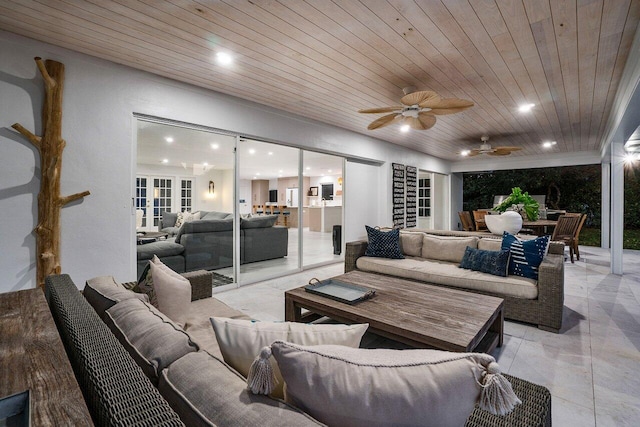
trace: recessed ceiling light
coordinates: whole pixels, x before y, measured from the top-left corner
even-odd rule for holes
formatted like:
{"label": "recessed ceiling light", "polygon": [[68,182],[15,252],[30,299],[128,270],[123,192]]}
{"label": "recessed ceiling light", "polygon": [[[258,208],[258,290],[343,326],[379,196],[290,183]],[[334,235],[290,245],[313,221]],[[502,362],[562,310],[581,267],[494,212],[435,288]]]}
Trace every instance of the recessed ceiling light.
{"label": "recessed ceiling light", "polygon": [[219,144],[216,143],[212,143],[211,146],[211,148],[215,150],[219,148]]}
{"label": "recessed ceiling light", "polygon": [[310,167],[306,167],[306,170],[310,170],[312,168]]}
{"label": "recessed ceiling light", "polygon": [[522,105],[518,108],[519,112],[524,113],[530,112],[533,107],[535,107],[535,104],[531,103],[527,104],[524,104]]}
{"label": "recessed ceiling light", "polygon": [[331,173],[333,171],[330,169],[329,168],[328,173]]}
{"label": "recessed ceiling light", "polygon": [[547,141],[542,144],[544,148],[550,148],[558,143],[555,141]]}
{"label": "recessed ceiling light", "polygon": [[225,52],[217,52],[216,55],[216,60],[220,66],[221,65],[226,66],[231,64],[233,61],[233,59],[231,55]]}
{"label": "recessed ceiling light", "polygon": [[250,149],[248,150],[249,154],[255,154],[256,150],[254,149]]}
{"label": "recessed ceiling light", "polygon": [[280,170],[277,172],[282,173],[283,173],[283,170]]}
{"label": "recessed ceiling light", "polygon": [[464,150],[459,153],[463,156],[468,156],[470,154],[470,150]]}
{"label": "recessed ceiling light", "polygon": [[165,138],[166,142],[171,143],[174,141],[173,137],[169,136]]}
{"label": "recessed ceiling light", "polygon": [[400,131],[404,133],[408,132],[410,130],[410,126],[406,124],[400,127]]}
{"label": "recessed ceiling light", "polygon": [[163,163],[165,164],[169,162],[169,160],[167,159],[163,159],[162,162]]}
{"label": "recessed ceiling light", "polygon": [[268,152],[268,155],[273,155],[273,152]]}
{"label": "recessed ceiling light", "polygon": [[205,166],[208,166],[208,164],[209,163],[205,162],[204,161],[203,166],[207,167]]}
{"label": "recessed ceiling light", "polygon": [[262,174],[259,172],[257,172],[256,175],[259,176]]}

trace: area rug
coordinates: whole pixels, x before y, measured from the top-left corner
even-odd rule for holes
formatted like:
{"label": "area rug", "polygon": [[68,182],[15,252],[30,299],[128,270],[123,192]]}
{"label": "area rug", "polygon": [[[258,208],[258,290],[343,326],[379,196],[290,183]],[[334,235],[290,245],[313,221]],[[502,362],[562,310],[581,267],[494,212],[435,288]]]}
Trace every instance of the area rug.
{"label": "area rug", "polygon": [[225,285],[232,283],[233,283],[233,279],[232,278],[215,272],[211,272],[212,276],[212,283],[213,287],[215,287]]}

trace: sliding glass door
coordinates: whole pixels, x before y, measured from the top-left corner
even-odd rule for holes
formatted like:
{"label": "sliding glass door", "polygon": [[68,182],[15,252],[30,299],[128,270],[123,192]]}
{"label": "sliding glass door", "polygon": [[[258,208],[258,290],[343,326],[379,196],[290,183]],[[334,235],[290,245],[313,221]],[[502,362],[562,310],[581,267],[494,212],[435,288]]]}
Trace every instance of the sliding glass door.
{"label": "sliding glass door", "polygon": [[240,139],[237,150],[238,164],[238,209],[240,216],[240,267],[240,283],[250,283],[294,271],[299,270],[299,244],[298,213],[300,196],[299,161],[300,153],[299,149],[248,139]]}

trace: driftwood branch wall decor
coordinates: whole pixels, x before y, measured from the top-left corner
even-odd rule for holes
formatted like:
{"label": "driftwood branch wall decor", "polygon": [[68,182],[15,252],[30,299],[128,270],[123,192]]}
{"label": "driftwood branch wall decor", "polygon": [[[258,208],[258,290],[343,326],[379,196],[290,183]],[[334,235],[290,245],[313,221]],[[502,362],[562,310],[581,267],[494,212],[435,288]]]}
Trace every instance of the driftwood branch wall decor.
{"label": "driftwood branch wall decor", "polygon": [[61,137],[63,88],[64,84],[64,64],[51,60],[44,61],[36,56],[35,61],[45,83],[45,96],[42,113],[42,136],[37,136],[18,123],[11,125],[38,149],[40,155],[41,169],[41,180],[40,191],[38,195],[38,222],[35,229],[36,237],[36,250],[37,280],[38,286],[43,287],[46,276],[61,273],[60,258],[60,217],[61,209],[64,205],[87,196],[91,193],[87,191],[66,196],[60,196],[60,185],[62,154],[66,143]]}

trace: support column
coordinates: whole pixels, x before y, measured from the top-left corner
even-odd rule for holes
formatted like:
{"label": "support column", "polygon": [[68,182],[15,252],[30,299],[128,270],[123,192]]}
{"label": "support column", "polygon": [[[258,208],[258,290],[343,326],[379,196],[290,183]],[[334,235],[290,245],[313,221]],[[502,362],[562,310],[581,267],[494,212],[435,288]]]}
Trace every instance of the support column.
{"label": "support column", "polygon": [[611,165],[608,158],[605,163],[604,161],[601,165],[601,248],[606,249],[610,248],[611,213]]}
{"label": "support column", "polygon": [[610,236],[611,254],[611,273],[623,275],[623,241],[624,219],[624,146],[623,141],[613,141],[611,144],[611,226]]}

